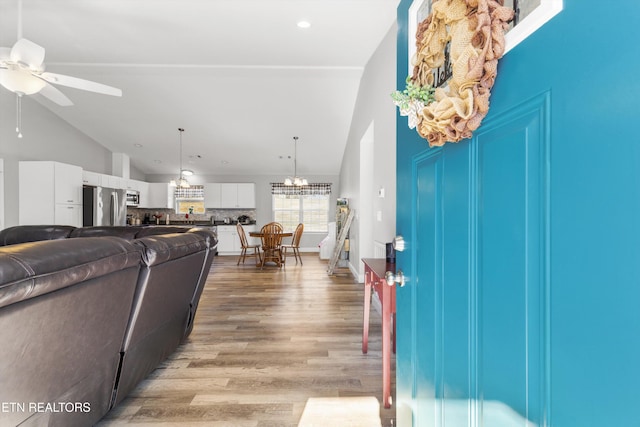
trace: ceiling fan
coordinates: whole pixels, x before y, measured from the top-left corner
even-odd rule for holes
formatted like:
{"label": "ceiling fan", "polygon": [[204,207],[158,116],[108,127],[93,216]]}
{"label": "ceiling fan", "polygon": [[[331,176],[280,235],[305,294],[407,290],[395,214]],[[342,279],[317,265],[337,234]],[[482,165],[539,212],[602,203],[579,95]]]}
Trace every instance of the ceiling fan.
{"label": "ceiling fan", "polygon": [[37,44],[25,38],[20,38],[12,48],[0,47],[0,85],[19,96],[39,93],[50,100],[61,106],[68,106],[73,105],[72,101],[52,84],[60,85],[113,96],[122,96],[122,90],[113,87],[91,81],[69,76],[45,71],[44,59],[45,55],[45,49]]}

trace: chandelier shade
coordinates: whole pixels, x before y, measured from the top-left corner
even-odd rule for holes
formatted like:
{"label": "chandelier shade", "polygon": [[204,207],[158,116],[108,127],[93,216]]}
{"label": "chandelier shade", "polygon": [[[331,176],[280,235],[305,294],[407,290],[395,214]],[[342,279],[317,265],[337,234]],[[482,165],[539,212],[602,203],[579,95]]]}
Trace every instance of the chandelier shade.
{"label": "chandelier shade", "polygon": [[180,137],[180,155],[179,159],[180,165],[179,174],[177,179],[171,179],[169,183],[170,187],[189,188],[190,184],[184,176],[189,174],[184,172],[191,172],[190,176],[194,172],[184,170],[182,166],[182,135],[184,131],[184,128],[178,128]]}
{"label": "chandelier shade", "polygon": [[287,177],[284,181],[284,185],[289,186],[305,186],[309,185],[307,179],[297,176],[297,142],[299,138],[296,136],[294,136],[294,173],[293,177]]}

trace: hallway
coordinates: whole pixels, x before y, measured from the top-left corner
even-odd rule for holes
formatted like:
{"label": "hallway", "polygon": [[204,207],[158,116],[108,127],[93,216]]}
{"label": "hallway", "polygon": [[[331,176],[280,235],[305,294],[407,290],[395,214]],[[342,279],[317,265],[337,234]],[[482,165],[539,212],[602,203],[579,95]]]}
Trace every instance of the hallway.
{"label": "hallway", "polygon": [[[216,257],[197,312],[194,330],[188,340],[158,369],[144,381],[117,407],[108,414],[99,426],[167,425],[180,426],[297,427],[309,398],[335,398],[349,402],[351,397],[374,397],[379,402],[379,414],[368,412],[368,416],[385,427],[395,425],[395,405],[386,410],[382,407],[382,377],[380,316],[372,312],[368,355],[361,353],[363,299],[363,285],[357,283],[350,273],[327,276],[326,261],[321,261],[316,254],[303,254],[304,267],[289,260],[287,267],[258,269],[249,261],[244,265],[236,266],[237,256]],[[355,426],[350,419],[341,424],[330,423],[334,426]],[[360,417],[361,425],[372,426],[370,419]],[[319,427],[328,420],[314,419]],[[305,420],[313,408],[307,408]]]}

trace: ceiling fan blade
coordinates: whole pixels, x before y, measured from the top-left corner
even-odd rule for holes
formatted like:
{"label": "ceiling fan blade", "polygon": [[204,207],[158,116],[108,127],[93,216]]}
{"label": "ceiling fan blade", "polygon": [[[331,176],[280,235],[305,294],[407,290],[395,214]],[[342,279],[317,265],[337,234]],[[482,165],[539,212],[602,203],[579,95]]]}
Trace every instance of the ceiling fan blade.
{"label": "ceiling fan blade", "polygon": [[56,88],[50,84],[47,83],[39,93],[41,94],[53,102],[59,105],[64,106],[70,106],[74,104],[69,98]]}
{"label": "ceiling fan blade", "polygon": [[16,42],[11,50],[10,58],[13,62],[26,64],[33,70],[37,70],[42,69],[42,67],[45,55],[45,49],[35,43],[23,38]]}
{"label": "ceiling fan blade", "polygon": [[116,88],[95,82],[74,77],[48,72],[44,72],[38,75],[49,83],[62,85],[88,91],[115,96],[122,96],[122,91]]}

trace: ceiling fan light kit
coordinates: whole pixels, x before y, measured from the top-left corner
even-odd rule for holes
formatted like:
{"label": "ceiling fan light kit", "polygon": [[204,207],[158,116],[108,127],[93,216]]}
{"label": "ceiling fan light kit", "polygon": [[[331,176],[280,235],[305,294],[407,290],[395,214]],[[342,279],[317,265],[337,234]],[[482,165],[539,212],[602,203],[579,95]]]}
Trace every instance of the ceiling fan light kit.
{"label": "ceiling fan light kit", "polygon": [[122,90],[110,86],[74,77],[44,71],[45,67],[44,63],[45,49],[30,40],[20,37],[12,48],[0,47],[0,85],[16,95],[17,99],[17,129],[18,137],[23,137],[20,131],[21,115],[21,102],[20,98],[24,95],[32,95],[38,93],[56,104],[63,106],[70,106],[74,103],[65,95],[51,84],[54,84],[114,96],[122,96]]}
{"label": "ceiling fan light kit", "polygon": [[11,92],[28,95],[39,93],[56,103],[63,106],[74,105],[71,101],[61,93],[57,96],[51,94],[59,91],[50,84],[55,84],[112,96],[122,96],[122,90],[113,87],[87,80],[55,73],[45,72],[44,60],[45,54],[44,48],[25,38],[20,38],[12,48],[0,48],[0,84]]}

